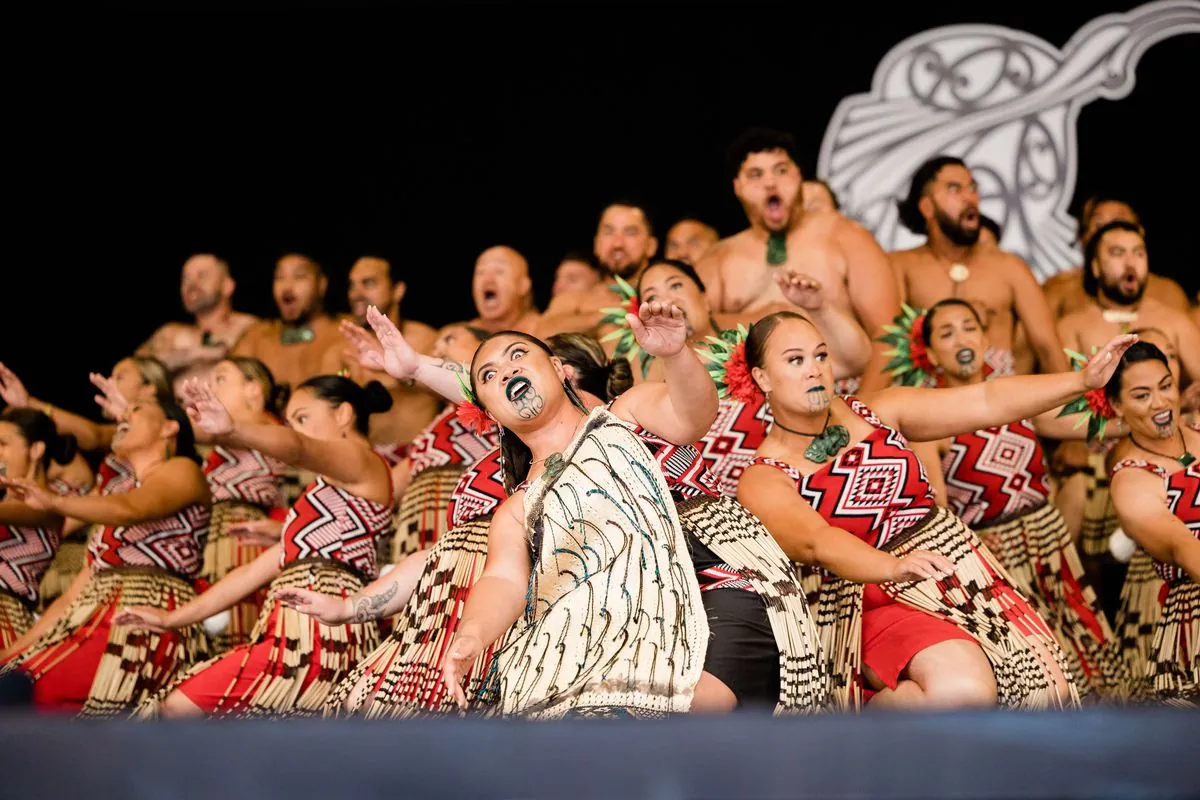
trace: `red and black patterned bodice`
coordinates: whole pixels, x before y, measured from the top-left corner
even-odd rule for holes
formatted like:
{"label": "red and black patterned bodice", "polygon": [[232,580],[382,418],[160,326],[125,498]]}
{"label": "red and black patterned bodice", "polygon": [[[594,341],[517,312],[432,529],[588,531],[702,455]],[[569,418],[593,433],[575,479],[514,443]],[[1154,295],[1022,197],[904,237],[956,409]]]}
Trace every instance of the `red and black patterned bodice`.
{"label": "red and black patterned bodice", "polygon": [[721,399],[717,416],[709,430],[699,443],[709,471],[716,481],[722,494],[735,497],[742,472],[754,461],[756,450],[763,442],[772,419],[765,397],[760,395],[755,402],[748,404],[728,398]]}
{"label": "red and black patterned bodice", "polygon": [[453,528],[480,517],[492,514],[507,497],[504,485],[503,467],[500,451],[498,447],[491,450],[467,469],[460,478],[452,494],[448,510],[449,527]]}
{"label": "red and black patterned bodice", "polygon": [[854,397],[846,397],[849,407],[875,429],[865,439],[844,449],[831,461],[812,474],[804,475],[785,462],[767,458],[756,458],[754,463],[768,465],[781,470],[795,481],[800,494],[830,525],[844,529],[875,547],[881,547],[903,531],[923,520],[934,505],[934,494],[923,466],[903,435],[882,423],[866,405]]}
{"label": "red and black patterned bodice", "polygon": [[451,406],[438,415],[412,442],[407,451],[411,466],[411,474],[414,478],[427,468],[474,463],[499,444],[498,430],[494,427],[486,433],[478,434],[468,428],[456,417],[455,408]]}
{"label": "red and black patterned bodice", "polygon": [[0,525],[0,589],[30,604],[37,603],[39,585],[43,575],[52,562],[60,542],[60,528],[53,528]]}
{"label": "red and black patterned bodice", "polygon": [[[1112,471],[1113,476],[1122,469],[1133,468],[1143,469],[1156,475],[1163,480],[1166,491],[1168,508],[1188,529],[1193,536],[1200,540],[1200,461],[1194,461],[1185,468],[1169,473],[1161,466],[1139,459],[1125,459],[1114,465]],[[1181,567],[1155,560],[1155,567],[1161,577],[1169,584],[1188,578],[1187,574]]]}
{"label": "red and black patterned bodice", "polygon": [[207,505],[193,504],[173,514],[159,519],[140,522],[129,526],[106,526],[93,533],[88,543],[89,562],[94,572],[116,567],[144,567],[165,570],[187,579],[195,578],[201,566],[203,550],[208,536],[211,508]]}
{"label": "red and black patterned bodice", "polygon": [[233,501],[254,505],[264,509],[276,508],[283,505],[282,476],[286,466],[278,460],[254,450],[214,446],[204,466],[204,470],[214,502]]}
{"label": "red and black patterned bodice", "polygon": [[1049,488],[1046,481],[1047,469],[1044,453],[1034,430],[1025,420],[961,435],[954,438],[942,462],[950,509],[969,526],[980,527],[1016,517],[1021,514],[1044,506],[1049,500]]}
{"label": "red and black patterned bodice", "polygon": [[110,452],[105,458],[98,469],[96,485],[102,495],[121,494],[131,490],[135,484],[136,478],[131,466]]}
{"label": "red and black patterned bodice", "polygon": [[377,577],[377,539],[391,531],[393,524],[391,503],[382,504],[357,496],[318,477],[304,491],[292,506],[283,524],[282,535],[281,567],[304,559],[320,558],[344,564],[368,579]]}

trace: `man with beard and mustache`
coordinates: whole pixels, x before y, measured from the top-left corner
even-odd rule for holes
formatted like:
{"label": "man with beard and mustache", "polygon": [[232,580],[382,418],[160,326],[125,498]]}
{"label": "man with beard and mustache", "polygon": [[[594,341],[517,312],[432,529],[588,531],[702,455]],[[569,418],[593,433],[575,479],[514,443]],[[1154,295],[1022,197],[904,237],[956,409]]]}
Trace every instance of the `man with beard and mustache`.
{"label": "man with beard and mustache", "polygon": [[176,387],[189,378],[203,378],[214,365],[228,355],[244,334],[258,319],[254,316],[233,310],[231,299],[236,287],[226,262],[212,254],[197,254],[190,257],[183,266],[181,278],[181,298],[185,309],[195,320],[194,324],[171,322],[162,326],[136,351],[136,355],[156,357],[170,370]]}
{"label": "man with beard and mustache", "polygon": [[541,315],[533,308],[532,285],[527,260],[513,248],[501,245],[492,247],[480,254],[475,265],[472,288],[473,297],[478,317],[466,324],[492,333],[507,330],[518,330],[535,336]]}
{"label": "man with beard and mustache", "polygon": [[280,314],[280,319],[262,321],[250,328],[234,350],[234,355],[256,357],[270,369],[276,382],[295,387],[309,378],[322,373],[326,353],[332,348],[343,349],[337,323],[322,308],[328,281],[320,265],[309,257],[298,254],[287,254],[277,262],[274,276],[273,295]]}
{"label": "man with beard and mustache", "polygon": [[697,264],[707,252],[720,238],[716,230],[710,226],[694,218],[688,217],[679,220],[668,231],[666,239],[665,257],[693,265]]}
{"label": "man with beard and mustache", "polygon": [[594,239],[594,256],[605,273],[596,285],[587,290],[563,292],[555,295],[542,318],[538,335],[543,339],[562,332],[585,332],[601,335],[608,331],[598,329],[604,309],[616,306],[624,299],[613,290],[611,276],[618,276],[634,286],[659,248],[649,216],[640,202],[623,198],[607,205],[602,212]]}
{"label": "man with beard and mustache", "polygon": [[960,158],[941,155],[926,162],[914,174],[907,199],[898,203],[900,222],[915,234],[928,236],[925,243],[914,249],[890,253],[892,265],[908,305],[925,309],[946,298],[959,297],[971,303],[988,331],[990,364],[1001,372],[1013,371],[1012,356],[1015,326],[1023,322],[1029,341],[1043,372],[1058,372],[1070,369],[1055,331],[1054,321],[1036,278],[1019,256],[979,243],[981,227],[978,188],[970,171]]}
{"label": "man with beard and mustache", "polygon": [[[752,322],[772,312],[791,308],[773,277],[782,269],[813,277],[824,289],[827,301],[853,314],[871,339],[875,340],[900,312],[899,294],[886,255],[867,229],[838,213],[806,212],[795,143],[790,135],[764,128],[754,128],[741,135],[729,148],[728,163],[733,188],[750,222],[750,227],[715,244],[696,267],[705,284],[716,319],[725,329],[738,322]],[[862,376],[860,389],[871,390],[887,386],[888,345],[873,341],[872,356]]]}
{"label": "man with beard and mustache", "polygon": [[[362,365],[353,350],[332,348],[326,352],[321,373],[334,374],[344,370],[350,379],[363,386],[372,381],[378,381],[387,388],[393,399],[391,410],[371,415],[368,437],[375,450],[386,458],[393,466],[402,460],[404,448],[434,417],[443,403],[439,398],[413,382],[401,382],[384,372],[372,370]],[[355,261],[349,273],[348,298],[351,316],[343,323],[368,329],[367,310],[374,305],[395,324],[407,341],[419,354],[430,354],[437,334],[433,328],[423,323],[403,318],[400,306],[406,292],[406,283],[393,277],[391,264],[381,257],[364,256]]]}
{"label": "man with beard and mustache", "polygon": [[[1053,275],[1043,285],[1043,292],[1054,316],[1060,319],[1067,314],[1086,306],[1094,294],[1094,288],[1088,285],[1090,274],[1083,266]],[[1088,242],[1097,231],[1111,222],[1119,220],[1140,226],[1141,222],[1136,212],[1127,202],[1108,195],[1093,195],[1084,202],[1079,217],[1079,242],[1082,249],[1086,250]],[[1146,288],[1146,295],[1181,311],[1186,311],[1190,308],[1187,296],[1176,281],[1150,272]]]}

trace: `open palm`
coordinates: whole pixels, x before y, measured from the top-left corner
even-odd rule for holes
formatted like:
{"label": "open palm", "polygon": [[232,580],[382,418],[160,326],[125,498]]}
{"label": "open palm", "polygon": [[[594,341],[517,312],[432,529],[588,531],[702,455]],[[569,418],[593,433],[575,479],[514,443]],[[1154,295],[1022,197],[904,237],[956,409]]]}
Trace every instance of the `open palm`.
{"label": "open palm", "polygon": [[1134,334],[1121,334],[1112,339],[1088,361],[1083,371],[1084,384],[1089,390],[1105,386],[1115,371],[1123,355],[1139,338]]}
{"label": "open palm", "polygon": [[416,350],[406,340],[392,321],[375,307],[371,306],[367,312],[367,321],[374,332],[382,351],[382,369],[389,375],[399,380],[411,380],[416,374],[420,365],[420,357]]}
{"label": "open palm", "polygon": [[687,327],[682,310],[670,303],[655,301],[641,304],[636,315],[630,313],[625,316],[639,346],[649,355],[658,358],[673,356],[683,350],[687,342]]}
{"label": "open palm", "polygon": [[194,378],[185,383],[183,392],[187,413],[193,424],[211,436],[220,436],[232,432],[234,425],[229,412],[215,396],[207,385]]}
{"label": "open palm", "polygon": [[2,363],[0,363],[0,396],[8,406],[15,408],[23,408],[29,404],[29,394],[18,376]]}
{"label": "open palm", "polygon": [[825,302],[821,283],[810,276],[790,270],[778,272],[775,276],[776,283],[787,300],[794,305],[809,311],[819,311]]}
{"label": "open palm", "polygon": [[89,377],[92,384],[100,390],[101,394],[96,396],[95,401],[110,419],[118,420],[123,417],[128,407],[128,401],[111,380],[107,377],[97,373],[91,373]]}

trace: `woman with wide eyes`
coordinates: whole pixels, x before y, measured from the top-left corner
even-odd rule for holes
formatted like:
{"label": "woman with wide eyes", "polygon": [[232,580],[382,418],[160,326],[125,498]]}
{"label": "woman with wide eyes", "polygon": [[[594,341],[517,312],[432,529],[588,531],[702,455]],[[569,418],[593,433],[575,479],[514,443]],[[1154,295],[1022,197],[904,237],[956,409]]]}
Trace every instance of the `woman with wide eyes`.
{"label": "woman with wide eyes", "polygon": [[45,613],[4,655],[7,670],[18,670],[33,682],[33,704],[40,709],[81,713],[86,716],[108,716],[126,713],[145,697],[170,681],[179,669],[195,660],[205,651],[204,631],[194,625],[168,632],[138,632],[118,622],[119,608],[136,603],[160,614],[192,600],[210,517],[211,496],[195,450],[191,425],[183,411],[168,398],[134,400],[122,416],[112,440],[113,453],[132,469],[134,481],[119,494],[58,497],[33,481],[10,477],[0,479],[14,498],[32,508],[97,525],[89,542],[89,564]]}
{"label": "woman with wide eyes", "polygon": [[[1127,690],[1128,678],[1117,641],[1086,578],[1070,532],[1058,508],[1050,500],[1046,460],[1038,436],[1083,440],[1088,430],[1080,413],[1060,416],[1061,408],[1037,416],[944,439],[937,442],[950,509],[974,530],[1004,566],[1018,591],[1038,609],[1055,633],[1082,694],[1093,690],[1109,696]],[[935,376],[938,387],[980,386],[988,377],[986,334],[972,304],[951,297],[935,304],[913,322],[909,336],[917,345],[912,368]]]}
{"label": "woman with wide eyes", "polygon": [[1177,382],[1161,349],[1146,343],[1139,343],[1127,351],[1104,389],[1113,411],[1130,431],[1123,458],[1114,466],[1111,481],[1112,496],[1123,530],[1151,555],[1167,589],[1151,647],[1150,663],[1143,669],[1144,681],[1135,688],[1134,695],[1194,705],[1200,702],[1200,461],[1200,433],[1180,425],[1180,395]]}
{"label": "woman with wide eyes", "polygon": [[[33,612],[37,605],[40,580],[53,559],[60,540],[63,517],[48,510],[35,508],[0,493],[0,651],[8,650],[34,623]],[[48,487],[47,473],[52,462],[68,465],[75,457],[75,439],[70,434],[59,436],[52,421],[44,413],[30,409],[10,409],[0,415],[0,475],[23,477],[42,489]]]}
{"label": "woman with wide eyes", "polygon": [[[116,616],[117,624],[155,631],[171,631],[208,619],[270,583],[273,592],[294,585],[341,597],[355,593],[376,577],[377,540],[391,525],[392,492],[390,470],[385,460],[371,448],[367,435],[370,414],[388,410],[392,397],[378,381],[362,387],[341,376],[317,376],[301,384],[287,403],[288,426],[233,416],[208,386],[190,380],[185,391],[190,418],[219,447],[254,451],[317,475],[289,510],[278,541],[250,563],[236,568],[194,600],[171,609],[128,607]],[[377,625],[353,624],[325,626],[276,602],[269,596],[248,642],[193,668],[139,709],[141,716],[245,716],[319,713],[331,688],[379,643]]]}
{"label": "woman with wide eyes", "polygon": [[[742,476],[738,499],[760,518],[792,560],[818,566],[863,589],[835,582],[827,588],[841,592],[851,627],[839,625],[826,636],[841,644],[829,650],[845,703],[857,706],[860,686],[871,691],[870,702],[875,707],[932,708],[1001,705],[1043,707],[1078,702],[1077,693],[1064,668],[1065,660],[1047,625],[1002,576],[1002,570],[970,530],[951,512],[934,504],[930,484],[907,440],[933,441],[1030,417],[1052,410],[1105,381],[1134,337],[1117,337],[1084,371],[1057,375],[1013,377],[948,389],[888,388],[864,400],[834,397],[827,347],[814,325],[798,315],[785,312],[769,315],[751,327],[741,362],[735,356],[726,367],[726,384],[743,396],[764,392],[776,420],[754,463]],[[853,639],[853,619],[861,619],[861,638]]]}

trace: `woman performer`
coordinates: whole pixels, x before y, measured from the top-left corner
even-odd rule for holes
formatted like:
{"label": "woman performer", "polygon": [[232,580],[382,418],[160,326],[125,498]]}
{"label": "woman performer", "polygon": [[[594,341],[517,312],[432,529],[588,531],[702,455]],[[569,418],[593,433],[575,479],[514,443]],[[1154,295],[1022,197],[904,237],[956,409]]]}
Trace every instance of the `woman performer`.
{"label": "woman performer", "polygon": [[[286,468],[279,460],[252,449],[233,447],[214,442],[203,467],[213,498],[212,522],[199,577],[211,585],[218,582],[234,569],[253,563],[268,546],[239,536],[242,531],[255,530],[249,523],[272,518],[284,519],[283,475]],[[212,392],[238,425],[280,424],[274,413],[279,406],[283,390],[276,385],[268,368],[254,357],[229,357],[215,365],[208,377]],[[211,636],[215,652],[219,653],[248,642],[257,620],[259,609],[266,600],[266,592],[255,592],[233,605],[223,630]],[[199,427],[196,438],[208,442],[209,436]]]}
{"label": "woman performer", "polygon": [[[301,384],[288,402],[287,417],[291,427],[236,419],[208,387],[194,380],[187,384],[188,414],[218,446],[254,451],[317,474],[291,509],[283,524],[281,540],[248,565],[237,567],[192,602],[165,613],[159,609],[131,608],[119,615],[118,623],[169,631],[207,619],[269,583],[273,592],[293,585],[344,598],[376,578],[376,539],[391,526],[392,480],[385,460],[373,451],[367,437],[369,416],[389,409],[392,397],[382,385],[373,381],[364,388],[341,376],[316,376]],[[248,643],[194,667],[140,710],[143,716],[254,715],[312,714],[319,712],[331,687],[378,645],[378,627],[373,624],[322,625],[268,599]]]}
{"label": "woman performer", "polygon": [[1121,418],[1130,432],[1125,457],[1114,466],[1111,482],[1113,500],[1124,531],[1152,556],[1166,588],[1151,648],[1151,657],[1142,686],[1135,687],[1134,697],[1149,697],[1192,705],[1200,704],[1200,466],[1194,453],[1200,453],[1200,432],[1179,425],[1181,411],[1178,385],[1161,350],[1147,343],[1139,343],[1127,350],[1103,391],[1111,409],[1098,404],[1099,416]]}
{"label": "woman performer", "polygon": [[204,634],[197,625],[169,633],[140,633],[117,621],[117,607],[134,604],[165,611],[182,605],[195,596],[192,583],[198,573],[209,522],[211,501],[207,483],[197,462],[191,426],[182,410],[167,398],[134,401],[120,422],[112,441],[113,453],[132,468],[136,481],[124,493],[101,496],[57,496],[32,481],[10,477],[0,479],[12,495],[33,508],[99,525],[89,543],[90,569],[80,572],[70,587],[1,658],[9,659],[5,669],[18,668],[34,680],[33,701],[39,707],[80,712],[87,717],[121,714],[170,680],[180,666],[194,660],[204,650]]}
{"label": "woman performer", "polygon": [[[1015,377],[941,390],[895,387],[876,393],[868,402],[832,397],[828,349],[814,326],[798,314],[780,311],[754,324],[746,341],[726,366],[726,384],[742,397],[761,390],[770,402],[776,421],[755,462],[742,476],[738,499],[762,520],[792,559],[819,566],[866,589],[834,584],[849,608],[823,602],[819,622],[827,621],[829,613],[847,612],[842,622],[822,630],[844,700],[856,708],[863,678],[879,707],[952,707],[995,704],[1036,707],[1077,702],[1076,689],[1063,670],[1063,656],[1047,625],[1003,578],[1003,569],[959,518],[933,503],[929,481],[905,438],[932,441],[1036,415],[1059,406],[1093,386],[1102,385],[1134,336],[1117,337],[1085,371],[1058,375]],[[903,588],[900,557],[919,545],[939,554],[913,568],[920,582]],[[861,637],[853,632],[861,617]]]}
{"label": "woman performer", "polygon": [[[54,512],[29,506],[0,492],[0,651],[8,650],[34,623],[33,611],[37,607],[39,582],[52,560],[59,543],[63,517]],[[70,464],[75,455],[75,441],[72,435],[59,436],[52,421],[43,413],[30,409],[8,408],[0,417],[0,475],[19,476],[42,488],[48,487],[47,472],[51,463]]]}
{"label": "woman performer", "polygon": [[[1058,638],[1081,694],[1093,690],[1111,695],[1127,689],[1128,679],[1115,637],[1099,607],[1094,591],[1087,582],[1072,537],[1057,507],[1050,501],[1046,461],[1038,435],[1066,440],[1086,437],[1081,414],[1066,414],[1057,409],[1032,418],[959,435],[938,441],[950,509],[969,525],[1003,564],[1016,589],[1038,609]],[[956,297],[940,301],[915,318],[899,321],[908,337],[906,373],[899,376],[905,385],[932,383],[945,387],[982,385],[991,370],[984,358],[988,345],[981,321],[973,305]]]}

